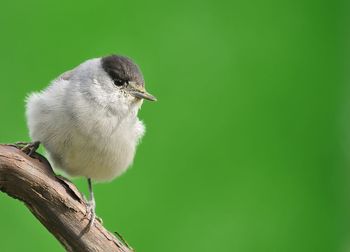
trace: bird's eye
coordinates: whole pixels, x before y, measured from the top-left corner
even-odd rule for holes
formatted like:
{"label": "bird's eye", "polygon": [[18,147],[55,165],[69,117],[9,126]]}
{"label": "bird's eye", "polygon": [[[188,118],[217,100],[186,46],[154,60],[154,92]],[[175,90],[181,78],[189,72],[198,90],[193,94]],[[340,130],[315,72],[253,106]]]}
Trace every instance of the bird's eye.
{"label": "bird's eye", "polygon": [[115,78],[114,83],[116,86],[120,86],[124,85],[125,81],[120,79],[116,79]]}

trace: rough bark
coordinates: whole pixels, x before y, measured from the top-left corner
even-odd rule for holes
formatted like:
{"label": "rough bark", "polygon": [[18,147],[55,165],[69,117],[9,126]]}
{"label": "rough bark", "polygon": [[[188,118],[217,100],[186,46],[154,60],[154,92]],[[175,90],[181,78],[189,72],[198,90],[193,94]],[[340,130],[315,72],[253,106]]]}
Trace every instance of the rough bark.
{"label": "rough bark", "polygon": [[107,251],[128,252],[133,251],[127,245],[104,228],[100,222],[96,221],[89,231],[87,230],[88,220],[86,217],[86,203],[82,196],[74,185],[65,178],[55,175],[50,165],[46,159],[38,153],[34,153],[33,159],[15,147],[10,145],[0,145],[0,190],[12,197],[21,200],[33,214],[57,239],[65,248],[68,251]]}

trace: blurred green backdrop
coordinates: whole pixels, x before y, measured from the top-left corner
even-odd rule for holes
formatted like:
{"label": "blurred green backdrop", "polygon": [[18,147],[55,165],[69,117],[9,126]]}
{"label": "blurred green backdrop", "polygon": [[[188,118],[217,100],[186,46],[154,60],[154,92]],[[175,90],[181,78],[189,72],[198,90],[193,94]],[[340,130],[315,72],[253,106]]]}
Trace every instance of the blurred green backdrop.
{"label": "blurred green backdrop", "polygon": [[[164,1],[13,1],[3,0],[0,4],[1,49],[0,142],[29,141],[24,115],[24,99],[27,93],[44,88],[56,76],[87,59],[113,53],[127,55],[135,59],[143,71],[149,91],[159,98],[158,103],[145,103],[140,115],[145,122],[148,130],[138,150],[133,167],[119,179],[107,184],[96,184],[97,213],[110,231],[118,230],[137,251],[201,251],[277,252],[286,251],[350,251],[348,191],[349,139],[349,89],[346,69],[349,65],[348,35],[349,13],[345,1],[307,1],[303,0],[233,1],[196,0]],[[63,251],[62,247],[38,222],[21,203],[0,193],[0,251]],[[73,180],[86,193],[85,180]]]}

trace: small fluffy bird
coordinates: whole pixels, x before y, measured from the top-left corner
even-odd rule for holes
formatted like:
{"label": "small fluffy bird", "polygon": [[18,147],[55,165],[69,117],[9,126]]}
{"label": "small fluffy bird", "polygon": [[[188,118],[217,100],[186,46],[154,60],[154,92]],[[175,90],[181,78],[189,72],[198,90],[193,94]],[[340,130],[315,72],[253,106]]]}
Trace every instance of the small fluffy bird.
{"label": "small fluffy bird", "polygon": [[112,55],[88,60],[75,68],[62,74],[41,92],[33,93],[27,98],[26,115],[30,136],[33,142],[26,148],[31,147],[31,153],[37,149],[40,143],[44,146],[54,167],[63,171],[73,177],[87,177],[90,195],[87,213],[91,216],[89,222],[89,228],[93,225],[95,218],[95,203],[91,181],[110,181],[123,173],[132,163],[137,145],[144,134],[145,130],[144,124],[137,117],[138,112],[144,100],[155,101],[157,99],[146,91],[144,78],[138,66],[130,59],[123,56]]}

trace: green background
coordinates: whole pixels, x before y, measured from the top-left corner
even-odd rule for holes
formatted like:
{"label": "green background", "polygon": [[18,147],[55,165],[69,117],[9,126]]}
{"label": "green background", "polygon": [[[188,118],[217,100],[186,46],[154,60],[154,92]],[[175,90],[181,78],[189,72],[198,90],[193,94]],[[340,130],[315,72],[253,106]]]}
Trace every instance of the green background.
{"label": "green background", "polygon": [[[139,148],[132,168],[124,175],[111,183],[95,185],[97,212],[109,230],[120,232],[137,251],[200,251],[279,252],[350,251],[349,189],[349,76],[347,72],[349,68],[349,10],[344,1],[267,0],[201,1],[190,0],[170,1],[7,1],[0,2],[0,67],[1,71],[0,96],[0,142],[29,141],[24,115],[24,98],[29,92],[40,90],[58,75],[87,59],[113,53],[128,55],[138,63],[143,71],[148,89],[160,100],[156,103],[145,102],[140,114],[147,127],[147,132]],[[0,193],[0,251],[63,251],[62,247],[40,224],[21,203]],[[85,180],[73,180],[86,193]]]}

